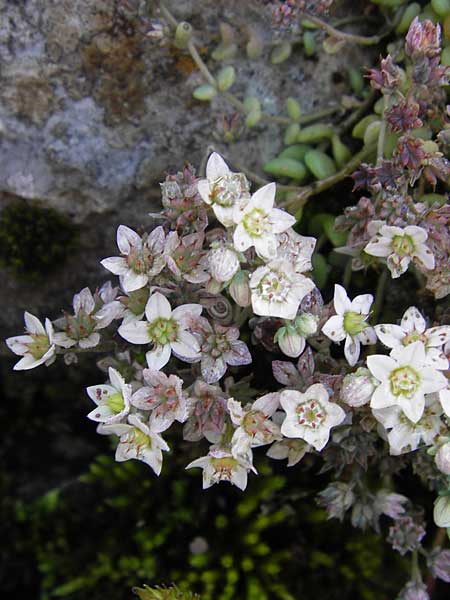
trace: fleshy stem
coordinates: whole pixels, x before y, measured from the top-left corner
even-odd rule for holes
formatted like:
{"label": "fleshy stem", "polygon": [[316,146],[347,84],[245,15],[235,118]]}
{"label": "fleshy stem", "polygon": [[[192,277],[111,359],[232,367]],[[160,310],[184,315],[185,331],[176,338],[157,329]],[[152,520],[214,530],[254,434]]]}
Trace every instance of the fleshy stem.
{"label": "fleshy stem", "polygon": [[280,206],[287,209],[296,211],[305,204],[310,197],[328,189],[347,177],[359,166],[359,164],[373,152],[375,148],[373,144],[364,147],[356,154],[350,160],[341,170],[327,178],[317,181],[307,186],[299,187],[298,186],[282,185],[276,187],[281,191],[293,191],[297,192],[296,196],[284,202]]}
{"label": "fleshy stem", "polygon": [[384,32],[378,35],[368,37],[341,31],[337,29],[317,16],[307,13],[304,14],[305,18],[322,29],[332,37],[346,42],[355,43],[359,45],[369,46],[378,44],[388,34],[390,30]]}
{"label": "fleshy stem", "polygon": [[384,151],[385,139],[387,127],[385,116],[385,112],[388,106],[389,97],[387,94],[383,96],[383,107],[381,124],[379,133],[378,137],[377,150],[377,166],[381,162],[384,157]]}
{"label": "fleshy stem", "polygon": [[383,270],[380,275],[377,286],[375,296],[371,318],[372,323],[376,325],[384,302],[385,290],[388,276],[388,272],[387,268],[383,268]]}
{"label": "fleshy stem", "polygon": [[[217,83],[214,77],[201,57],[193,41],[189,40],[186,47],[192,59],[202,74],[205,80],[217,90]],[[337,105],[306,115],[300,116],[297,122],[300,124],[307,124],[322,119],[342,110],[341,106]],[[230,92],[221,92],[221,95],[240,112],[244,114],[248,112],[242,102]],[[292,120],[287,117],[261,113],[261,120],[286,125],[292,124]],[[175,29],[179,23],[163,3],[160,3],[161,12]]]}

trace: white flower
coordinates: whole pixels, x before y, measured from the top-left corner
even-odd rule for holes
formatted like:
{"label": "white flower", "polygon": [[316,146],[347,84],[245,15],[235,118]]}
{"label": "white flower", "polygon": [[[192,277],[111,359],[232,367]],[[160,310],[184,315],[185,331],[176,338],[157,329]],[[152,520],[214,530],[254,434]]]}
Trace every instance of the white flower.
{"label": "white flower", "polygon": [[6,343],[10,350],[16,354],[23,357],[13,366],[14,370],[28,370],[36,367],[42,364],[50,365],[55,359],[56,348],[55,347],[59,338],[59,334],[55,334],[53,328],[51,321],[47,318],[44,327],[38,318],[28,312],[24,312],[24,318],[26,329],[26,335],[14,336],[6,339]]}
{"label": "white flower", "polygon": [[268,457],[279,460],[288,459],[287,467],[291,467],[300,462],[305,455],[311,450],[311,446],[302,440],[292,439],[282,439],[284,440],[274,442],[266,453]]}
{"label": "white flower", "polygon": [[426,445],[431,445],[438,435],[443,424],[441,420],[442,409],[436,399],[432,395],[427,397],[423,414],[418,422],[411,421],[403,412],[399,406],[391,406],[386,408],[373,410],[373,414],[386,430],[390,430],[387,436],[390,448],[390,455],[397,455],[418,449],[421,440]]}
{"label": "white flower", "polygon": [[450,442],[447,442],[440,446],[435,456],[435,462],[437,467],[442,473],[446,475],[450,475]]}
{"label": "white flower", "polygon": [[206,489],[221,481],[227,481],[235,485],[241,490],[245,490],[247,485],[248,473],[250,470],[256,473],[256,469],[242,457],[236,458],[228,451],[212,447],[208,455],[197,459],[191,462],[186,468],[190,468],[199,467],[203,469],[203,489]]}
{"label": "white flower", "polygon": [[295,224],[295,217],[284,211],[274,207],[276,187],[275,183],[270,183],[257,190],[243,210],[238,207],[234,212],[234,220],[237,226],[233,236],[234,246],[241,253],[254,246],[258,256],[265,260],[276,259],[278,242],[276,234],[284,232]]}
{"label": "white flower", "polygon": [[235,251],[221,245],[210,250],[207,256],[209,272],[214,279],[219,282],[226,282],[232,279],[239,269],[240,265],[238,257]]}
{"label": "white flower", "polygon": [[251,303],[251,294],[249,282],[249,275],[248,271],[240,270],[235,275],[231,281],[228,290],[233,300],[241,307],[248,307]]}
{"label": "white flower", "polygon": [[345,418],[345,412],[339,405],[329,402],[329,396],[324,384],[313,384],[304,393],[294,390],[283,390],[280,395],[280,404],[286,413],[286,417],[281,426],[281,432],[285,437],[303,439],[318,451],[322,450],[328,442],[331,428],[342,423]]}
{"label": "white flower", "polygon": [[172,311],[169,301],[159,291],[150,296],[145,309],[146,321],[133,321],[122,325],[117,331],[123,338],[134,344],[153,344],[154,348],[145,355],[149,369],[158,370],[165,366],[169,360],[172,352],[178,358],[190,362],[200,359],[200,347],[194,335],[188,331],[192,316],[199,316],[202,311],[202,306],[198,304],[188,304],[177,307]]}
{"label": "white flower", "polygon": [[450,326],[440,326],[426,329],[426,322],[424,318],[416,307],[409,307],[403,315],[400,325],[388,324],[375,325],[375,330],[378,337],[383,344],[390,348],[402,347],[417,341],[423,342],[426,348],[427,360],[434,368],[441,370],[447,370],[449,366],[448,360],[442,351],[442,346],[450,340]]}
{"label": "white flower", "polygon": [[279,426],[270,419],[279,406],[279,393],[269,393],[256,400],[252,405],[242,408],[241,403],[230,398],[227,405],[232,423],[237,427],[233,435],[232,442],[231,441],[233,457],[246,456],[250,448],[268,444],[276,440],[281,438]]}
{"label": "white flower", "polygon": [[122,256],[107,258],[101,261],[102,265],[111,272],[119,276],[122,288],[127,292],[133,291],[142,288],[148,283],[149,279],[159,274],[165,266],[165,261],[162,255],[165,243],[165,235],[162,226],[156,228],[143,240],[133,229],[120,224],[117,231],[117,244]]}
{"label": "white flower", "polygon": [[449,419],[450,417],[450,389],[446,388],[441,390],[440,390],[438,394],[441,405],[445,414]]}
{"label": "white flower", "polygon": [[169,447],[160,435],[149,428],[141,419],[138,415],[134,414],[128,416],[128,424],[120,423],[105,425],[101,425],[101,434],[115,434],[121,436],[116,451],[115,460],[120,462],[132,459],[137,459],[149,465],[158,476],[160,474],[162,466],[162,451],[168,451]]}
{"label": "white flower", "polygon": [[355,407],[363,406],[369,402],[375,390],[375,381],[367,368],[359,367],[355,373],[347,374],[344,378],[340,392],[340,396],[341,400],[350,406]]}
{"label": "white flower", "polygon": [[447,382],[445,376],[427,364],[425,348],[422,342],[418,341],[407,346],[393,349],[390,356],[374,355],[367,357],[367,365],[373,376],[380,382],[371,399],[371,408],[378,409],[398,405],[409,419],[416,424],[422,416],[425,405],[425,395],[446,388]]}
{"label": "white flower", "polygon": [[98,385],[91,386],[87,388],[87,393],[91,399],[98,406],[86,416],[90,419],[97,422],[108,424],[116,423],[124,419],[128,414],[130,410],[130,400],[132,392],[132,386],[126,383],[118,371],[111,367],[108,370],[110,384]]}
{"label": "white flower", "polygon": [[295,326],[289,324],[278,329],[274,337],[274,341],[278,343],[280,350],[287,356],[296,358],[301,355],[305,347],[306,343],[305,338],[298,333]]}
{"label": "white flower", "polygon": [[143,369],[143,376],[146,386],[142,387],[135,391],[131,398],[131,404],[140,410],[147,411],[152,411],[149,422],[152,431],[161,432],[169,428],[175,420],[181,423],[185,422],[189,416],[188,403],[187,399],[182,390],[182,379],[172,374],[168,376],[162,372],[149,369]]}
{"label": "white flower", "polygon": [[248,181],[243,173],[233,173],[220,155],[214,152],[209,157],[206,167],[206,179],[203,179],[198,182],[198,191],[205,203],[212,206],[216,218],[226,227],[231,227],[234,223],[233,217],[235,206],[240,206],[245,204],[250,198]]}
{"label": "white flower", "polygon": [[359,295],[351,302],[344,288],[339,285],[335,285],[334,298],[334,307],[337,314],[328,319],[322,329],[323,333],[333,341],[339,343],[345,339],[344,353],[349,365],[354,366],[358,360],[360,352],[360,344],[367,345],[376,343],[376,336],[374,330],[366,323],[370,313],[370,308],[373,301],[373,296],[369,294]]}
{"label": "white flower", "polygon": [[289,229],[277,236],[278,241],[277,258],[285,260],[293,265],[296,272],[301,273],[312,270],[311,258],[316,244],[316,239],[313,237],[306,237],[298,234],[293,229]]}
{"label": "white flower", "polygon": [[86,287],[73,297],[73,303],[74,315],[66,315],[63,319],[56,321],[56,325],[64,327],[64,332],[56,334],[58,338],[57,344],[67,348],[69,348],[77,344],[80,348],[85,349],[91,348],[97,346],[100,341],[100,335],[97,330],[101,330],[109,324],[107,319],[96,319],[96,302],[90,290]]}
{"label": "white flower", "polygon": [[417,226],[407,226],[404,228],[393,226],[381,225],[377,233],[364,248],[365,252],[374,256],[387,259],[387,265],[393,278],[398,278],[407,270],[410,263],[413,259],[420,262],[428,270],[434,269],[435,263],[435,259],[432,252],[425,243],[428,237],[426,230]]}
{"label": "white flower", "polygon": [[293,266],[285,261],[272,261],[268,265],[257,268],[251,276],[250,282],[252,305],[255,314],[261,316],[281,317],[287,319],[294,319],[300,304],[304,297],[314,289],[315,285],[311,279],[295,272]]}

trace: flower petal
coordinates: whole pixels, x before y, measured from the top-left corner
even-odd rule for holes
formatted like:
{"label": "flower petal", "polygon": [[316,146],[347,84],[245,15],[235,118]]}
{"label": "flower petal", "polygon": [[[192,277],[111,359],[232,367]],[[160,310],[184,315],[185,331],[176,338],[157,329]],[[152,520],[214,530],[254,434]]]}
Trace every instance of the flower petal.
{"label": "flower petal", "polygon": [[182,360],[187,359],[191,360],[194,359],[199,358],[200,348],[199,344],[197,340],[193,334],[187,331],[180,331],[178,334],[177,340],[171,343],[170,345],[174,354]]}
{"label": "flower petal", "polygon": [[230,169],[222,157],[218,153],[214,152],[209,156],[206,167],[206,175],[207,179],[213,181],[221,177],[230,173]]}
{"label": "flower petal", "polygon": [[145,312],[146,317],[149,322],[150,323],[157,319],[161,318],[168,319],[171,317],[172,313],[171,305],[165,296],[159,292],[154,292],[150,297],[146,305]]}
{"label": "flower petal", "polygon": [[405,336],[405,332],[403,328],[397,325],[391,324],[382,324],[380,325],[376,325],[374,328],[379,340],[387,347],[392,348],[402,346],[402,341]]}
{"label": "flower petal", "polygon": [[373,376],[380,381],[387,381],[389,377],[391,372],[398,366],[397,362],[391,357],[383,355],[371,355],[367,357],[367,365]]}
{"label": "flower petal", "polygon": [[131,343],[136,344],[147,344],[152,341],[149,334],[148,329],[148,323],[145,321],[132,321],[121,325],[118,330],[119,335]]}
{"label": "flower petal", "polygon": [[128,227],[124,225],[119,225],[117,232],[117,245],[121,253],[125,255],[129,254],[131,247],[135,247],[140,249],[142,246],[142,239],[135,231]]}
{"label": "flower petal", "polygon": [[136,273],[132,270],[128,269],[124,274],[120,276],[120,280],[122,288],[127,292],[135,291],[144,287],[148,282],[148,275],[141,273]]}
{"label": "flower petal", "polygon": [[334,288],[334,307],[337,315],[344,315],[344,313],[351,310],[352,308],[351,302],[347,294],[345,289],[340,285],[336,284]]}
{"label": "flower petal", "polygon": [[146,353],[146,358],[147,364],[149,368],[154,370],[158,370],[162,368],[166,365],[170,358],[171,352],[171,348],[169,344],[165,344],[164,346],[157,346],[152,350]]}
{"label": "flower petal", "polygon": [[344,329],[344,318],[340,315],[335,315],[330,317],[327,322],[323,325],[322,331],[326,336],[336,343],[340,342],[346,338],[346,333]]}
{"label": "flower petal", "polygon": [[426,322],[424,318],[420,312],[416,307],[412,306],[405,311],[401,321],[401,326],[406,332],[410,333],[414,331],[421,333],[425,332],[426,326]]}
{"label": "flower petal", "polygon": [[347,360],[350,366],[354,366],[358,360],[360,352],[360,342],[355,338],[347,334],[345,341],[344,352],[345,357]]}
{"label": "flower petal", "polygon": [[108,257],[99,262],[102,266],[112,273],[116,275],[124,275],[128,269],[128,265],[125,258],[121,257]]}
{"label": "flower petal", "polygon": [[26,328],[26,330],[30,333],[41,335],[47,335],[44,327],[40,320],[29,312],[25,312],[24,317]]}

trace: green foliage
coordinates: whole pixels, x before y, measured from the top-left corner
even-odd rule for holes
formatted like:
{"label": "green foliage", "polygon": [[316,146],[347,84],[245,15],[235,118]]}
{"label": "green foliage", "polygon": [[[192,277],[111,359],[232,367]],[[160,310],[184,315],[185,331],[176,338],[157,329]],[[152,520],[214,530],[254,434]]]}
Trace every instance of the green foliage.
{"label": "green foliage", "polygon": [[64,262],[70,252],[74,249],[78,235],[77,230],[68,219],[54,210],[46,208],[42,208],[36,204],[29,203],[23,200],[18,200],[7,205],[0,213],[0,266],[12,269],[17,275],[35,279],[47,273]]}

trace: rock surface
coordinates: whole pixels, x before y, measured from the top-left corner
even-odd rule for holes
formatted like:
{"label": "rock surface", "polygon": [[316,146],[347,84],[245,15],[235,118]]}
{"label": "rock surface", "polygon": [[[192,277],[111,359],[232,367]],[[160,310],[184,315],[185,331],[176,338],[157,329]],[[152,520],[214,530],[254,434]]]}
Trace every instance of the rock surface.
{"label": "rock surface", "polygon": [[[276,123],[257,127],[231,146],[219,141],[224,115],[232,115],[233,107],[216,97],[210,105],[192,99],[192,89],[204,81],[190,58],[183,52],[159,44],[145,35],[145,22],[137,16],[138,0],[127,0],[127,11],[121,11],[122,0],[0,0],[0,209],[16,197],[55,208],[69,216],[82,229],[79,249],[39,284],[23,281],[4,270],[1,296],[0,337],[20,332],[24,308],[38,315],[56,317],[71,301],[72,294],[87,284],[93,287],[109,278],[98,260],[115,252],[115,228],[122,222],[134,227],[151,224],[147,212],[158,210],[159,184],[166,170],[177,170],[186,159],[198,166],[211,145],[253,170],[259,171],[261,163],[272,157],[281,145],[282,130]],[[254,95],[260,99],[266,112],[281,115],[286,97],[298,97],[304,113],[330,105],[337,97],[336,83],[348,64],[369,64],[357,50],[351,47],[334,56],[322,54],[306,60],[300,48],[282,65],[269,65],[267,48],[261,59],[251,61],[245,57],[246,25],[251,24],[267,42],[273,37],[269,10],[256,1],[227,0],[215,1],[173,0],[167,3],[179,19],[191,21],[201,54],[213,72],[222,67],[210,57],[219,40],[218,25],[221,21],[233,26],[240,51],[232,60],[238,75],[233,91],[237,96]]]}

